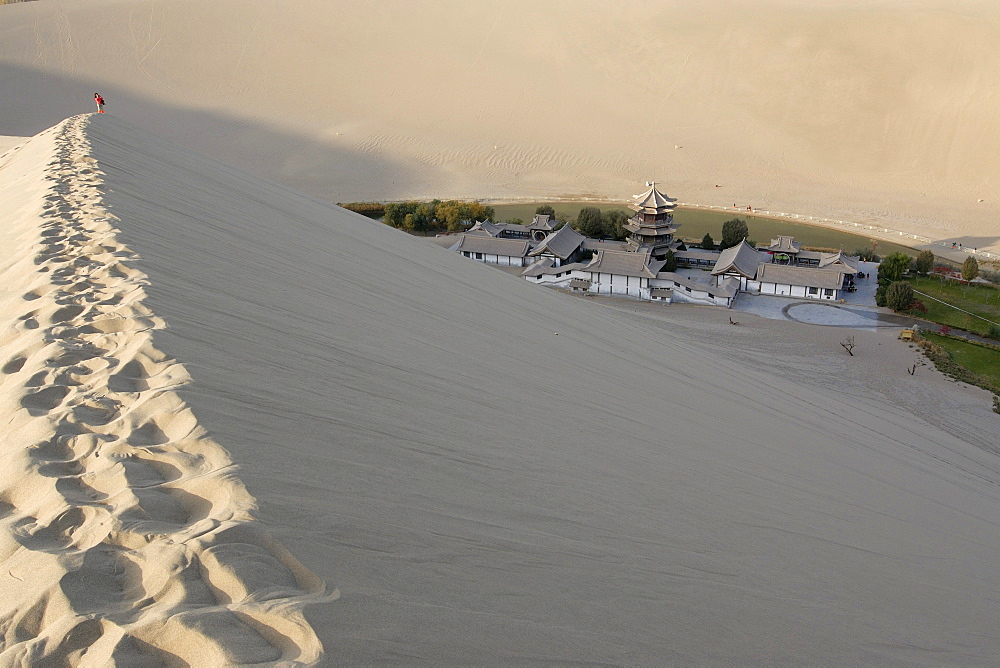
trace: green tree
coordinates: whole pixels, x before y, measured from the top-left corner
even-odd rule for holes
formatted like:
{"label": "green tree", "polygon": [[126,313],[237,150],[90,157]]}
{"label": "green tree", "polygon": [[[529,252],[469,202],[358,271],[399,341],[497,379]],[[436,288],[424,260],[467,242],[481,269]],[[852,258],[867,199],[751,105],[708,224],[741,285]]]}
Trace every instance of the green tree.
{"label": "green tree", "polygon": [[723,225],[722,232],[722,239],[719,248],[724,249],[735,246],[748,237],[748,227],[746,222],[738,218],[726,221]]}
{"label": "green tree", "polygon": [[435,200],[430,203],[421,203],[415,209],[413,214],[416,229],[425,230],[434,227],[435,217],[435,209],[440,200]]}
{"label": "green tree", "polygon": [[554,220],[556,216],[554,209],[551,205],[546,204],[540,206],[535,209],[535,214],[548,215]]}
{"label": "green tree", "polygon": [[452,200],[437,205],[435,209],[435,215],[438,221],[449,231],[459,231],[465,228],[466,224],[478,220],[492,219],[495,214],[494,208],[484,206],[478,202],[468,202]]}
{"label": "green tree", "polygon": [[710,233],[706,233],[703,238],[701,242],[701,248],[707,250],[714,250],[715,246],[714,241]]}
{"label": "green tree", "polygon": [[585,236],[597,238],[603,234],[604,230],[600,208],[594,207],[583,207],[577,218],[576,225],[576,229]]}
{"label": "green tree", "polygon": [[671,272],[676,271],[678,264],[676,256],[673,250],[669,249],[666,254],[665,259],[665,263],[662,268],[661,271]]}
{"label": "green tree", "polygon": [[896,281],[890,284],[886,292],[886,305],[894,311],[902,311],[908,309],[914,300],[914,292],[911,284],[905,281]]}
{"label": "green tree", "polygon": [[602,212],[602,218],[603,234],[608,238],[618,240],[624,240],[627,235],[627,231],[624,227],[628,220],[628,215],[623,209],[611,209]]}
{"label": "green tree", "polygon": [[902,252],[898,252],[889,255],[882,261],[878,269],[878,277],[880,284],[884,282],[887,285],[895,281],[900,280],[909,268],[911,260],[909,256]]}
{"label": "green tree", "polygon": [[977,277],[979,273],[979,267],[978,262],[975,257],[969,255],[963,263],[961,271],[962,278],[967,281],[971,281]]}
{"label": "green tree", "polygon": [[384,222],[387,224],[397,228],[401,227],[407,211],[405,209],[404,203],[394,202],[386,203],[385,209]]}
{"label": "green tree", "polygon": [[933,251],[927,250],[923,250],[917,257],[915,263],[916,271],[920,274],[926,276],[933,268],[935,257]]}

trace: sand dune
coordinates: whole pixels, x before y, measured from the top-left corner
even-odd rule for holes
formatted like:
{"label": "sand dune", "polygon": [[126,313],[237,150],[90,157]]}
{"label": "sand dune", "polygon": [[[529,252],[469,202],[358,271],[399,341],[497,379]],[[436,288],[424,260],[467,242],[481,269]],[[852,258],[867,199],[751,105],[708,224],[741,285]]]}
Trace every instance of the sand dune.
{"label": "sand dune", "polygon": [[[995,567],[1000,474],[987,392],[955,386],[924,366],[912,377],[905,369],[920,358],[891,332],[858,332],[857,358],[843,354],[840,331],[757,319],[733,328],[720,310],[587,301],[544,289],[167,142],[108,114],[73,118],[31,140],[1,164],[3,210],[15,213],[2,230],[16,252],[4,258],[3,415],[9,416],[4,472],[3,658],[16,663],[47,657],[96,662],[152,656],[196,662],[317,660],[321,644],[330,660],[359,663],[607,662],[612,663],[994,663],[1000,655],[995,629],[1000,578]],[[332,602],[323,583],[344,593]]]}
{"label": "sand dune", "polygon": [[1000,136],[994,118],[1000,78],[1000,10],[995,2],[854,0],[818,4],[810,0],[679,2],[532,1],[411,3],[310,0],[288,4],[251,0],[121,2],[53,0],[4,8],[0,63],[7,93],[0,102],[0,134],[32,135],[70,115],[90,110],[92,91],[99,89],[109,99],[108,111],[210,155],[331,201],[454,196],[501,199],[626,198],[645,180],[655,179],[683,202],[764,209],[859,222],[881,222],[890,228],[999,252]]}
{"label": "sand dune", "polygon": [[238,479],[226,451],[210,438],[176,390],[191,381],[185,367],[155,347],[152,336],[166,324],[144,305],[146,276],[133,265],[139,257],[115,237],[117,218],[104,204],[107,183],[85,136],[86,117],[76,117],[44,133],[4,158],[3,196],[5,216],[3,272],[2,404],[5,420],[0,508],[4,576],[0,587],[0,663],[34,665],[64,661],[89,665],[159,661],[197,665],[267,661],[317,661],[322,647],[300,613],[304,602],[330,600],[322,583],[265,533],[252,516],[254,501]]}

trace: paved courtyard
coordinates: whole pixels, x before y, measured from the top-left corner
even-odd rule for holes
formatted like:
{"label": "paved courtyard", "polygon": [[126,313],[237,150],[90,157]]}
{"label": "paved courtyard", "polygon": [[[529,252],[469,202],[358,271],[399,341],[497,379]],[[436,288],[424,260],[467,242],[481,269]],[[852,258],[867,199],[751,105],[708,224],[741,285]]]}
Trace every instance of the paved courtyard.
{"label": "paved courtyard", "polygon": [[841,294],[845,303],[810,299],[748,294],[742,291],[734,301],[733,310],[746,312],[770,319],[796,321],[810,324],[872,330],[881,327],[901,328],[911,326],[916,322],[911,318],[891,313],[888,309],[875,307],[874,297],[877,286],[877,263],[860,262],[858,269],[869,277],[856,280],[857,292]]}

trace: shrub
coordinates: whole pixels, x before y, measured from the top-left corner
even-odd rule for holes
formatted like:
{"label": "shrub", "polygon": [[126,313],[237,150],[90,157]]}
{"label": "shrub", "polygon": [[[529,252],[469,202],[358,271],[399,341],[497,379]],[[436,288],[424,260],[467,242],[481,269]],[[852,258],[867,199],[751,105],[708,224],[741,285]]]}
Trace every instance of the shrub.
{"label": "shrub", "polygon": [[934,253],[929,250],[924,250],[916,257],[915,266],[917,272],[922,275],[927,275],[932,269],[934,262]]}
{"label": "shrub", "polygon": [[914,294],[912,286],[908,283],[903,281],[897,281],[890,284],[886,292],[886,305],[894,311],[902,311],[907,309],[914,300]]}
{"label": "shrub", "polygon": [[898,252],[889,255],[880,264],[878,272],[880,284],[883,281],[889,283],[900,280],[910,267],[911,258],[903,252]]}
{"label": "shrub", "polygon": [[877,306],[881,307],[885,307],[887,304],[886,296],[888,285],[880,280],[874,296],[875,302]]}
{"label": "shrub", "polygon": [[961,270],[962,278],[967,281],[971,281],[977,277],[979,273],[979,269],[978,262],[975,257],[969,256],[964,262]]}
{"label": "shrub", "polygon": [[1000,326],[995,325],[991,325],[986,335],[989,338],[996,340],[1000,340]]}
{"label": "shrub", "polygon": [[673,250],[668,250],[665,257],[665,263],[661,270],[667,272],[671,272],[676,271],[677,267],[677,260],[675,254]]}

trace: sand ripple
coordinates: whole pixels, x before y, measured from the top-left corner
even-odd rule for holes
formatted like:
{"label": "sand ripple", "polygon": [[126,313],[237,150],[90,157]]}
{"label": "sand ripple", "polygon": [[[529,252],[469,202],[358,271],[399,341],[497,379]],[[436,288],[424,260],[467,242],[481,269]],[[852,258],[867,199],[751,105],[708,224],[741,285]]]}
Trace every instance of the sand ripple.
{"label": "sand ripple", "polygon": [[226,451],[209,437],[175,389],[190,381],[184,367],[155,348],[152,334],[166,324],[143,305],[145,275],[131,264],[137,256],[115,239],[114,216],[102,206],[102,176],[82,132],[88,117],[81,115],[45,132],[54,149],[44,170],[41,228],[19,239],[24,255],[5,266],[1,280],[8,285],[3,312],[17,314],[0,328],[0,387],[5,413],[13,415],[0,448],[5,459],[0,488],[0,665],[73,662],[100,665],[120,662],[207,665],[274,662],[315,663],[323,649],[301,611],[306,603],[330,600],[337,596],[264,532],[252,514],[255,502],[238,478]]}

